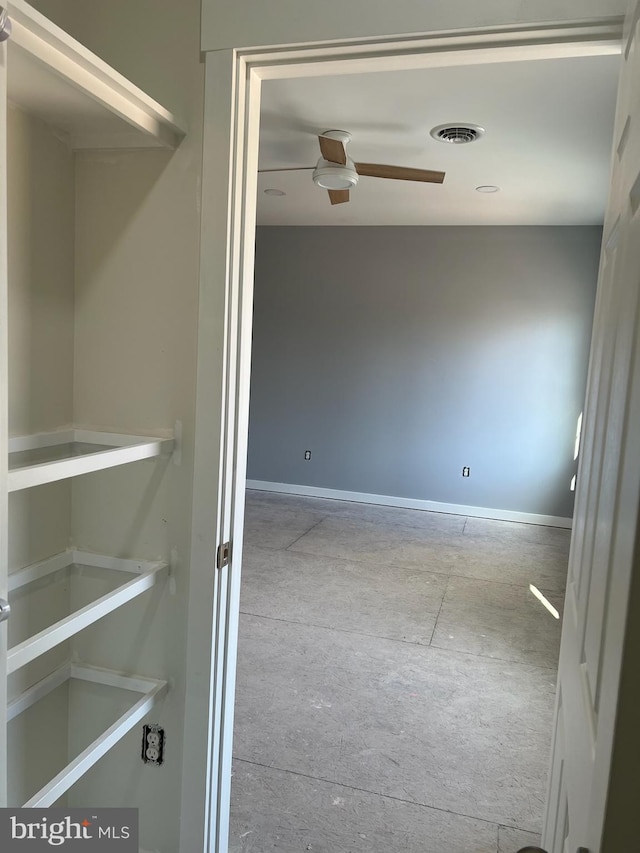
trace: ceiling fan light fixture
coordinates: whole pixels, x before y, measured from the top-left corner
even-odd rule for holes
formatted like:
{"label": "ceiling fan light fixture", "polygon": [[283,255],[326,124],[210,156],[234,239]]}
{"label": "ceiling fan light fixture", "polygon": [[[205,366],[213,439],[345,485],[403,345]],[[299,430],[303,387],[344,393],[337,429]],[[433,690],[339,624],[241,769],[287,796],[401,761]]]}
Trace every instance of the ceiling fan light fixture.
{"label": "ceiling fan light fixture", "polygon": [[352,161],[348,159],[346,165],[342,165],[328,161],[323,158],[320,158],[313,173],[313,180],[316,185],[327,190],[349,190],[357,185],[359,176]]}

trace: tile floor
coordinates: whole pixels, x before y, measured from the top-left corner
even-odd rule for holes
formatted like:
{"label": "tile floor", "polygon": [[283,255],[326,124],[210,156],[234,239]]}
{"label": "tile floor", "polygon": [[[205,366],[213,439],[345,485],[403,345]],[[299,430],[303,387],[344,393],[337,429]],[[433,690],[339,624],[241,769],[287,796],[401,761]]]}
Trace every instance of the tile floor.
{"label": "tile floor", "polygon": [[528,590],[531,583],[561,612],[569,544],[567,530],[416,511],[251,491],[247,494],[232,794],[231,853],[352,853],[515,853],[522,846],[538,843],[545,794],[560,624]]}

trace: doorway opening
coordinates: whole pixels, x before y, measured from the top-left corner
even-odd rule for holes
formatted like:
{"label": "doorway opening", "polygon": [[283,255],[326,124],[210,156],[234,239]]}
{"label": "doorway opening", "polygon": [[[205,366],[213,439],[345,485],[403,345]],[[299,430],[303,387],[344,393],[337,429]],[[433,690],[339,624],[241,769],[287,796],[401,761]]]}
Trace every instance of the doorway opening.
{"label": "doorway opening", "polygon": [[[617,78],[615,55],[489,66],[268,82],[263,87],[259,189],[249,459],[244,545],[230,850],[251,851],[258,841],[292,849],[388,847],[389,838],[407,832],[406,849],[424,849],[425,838],[446,839],[447,850],[512,850],[540,843],[570,532],[577,421],[583,404],[601,237],[596,221],[604,216]],[[355,121],[363,159],[379,161],[392,150],[396,162],[420,147],[418,164],[446,171],[445,188],[359,184],[344,207],[330,206],[301,164],[312,158],[324,110],[331,126]],[[555,127],[558,138],[591,127],[596,114],[602,131],[581,156],[592,174],[587,201],[584,178],[573,184],[565,155],[535,139],[535,128]],[[486,128],[482,149],[418,143],[429,123],[470,114]],[[535,166],[522,178],[527,139],[552,183],[535,197]],[[436,512],[382,504],[427,494],[450,499],[430,504]],[[474,477],[488,480],[483,495],[455,464],[467,451]],[[501,504],[502,519],[466,516],[463,505],[482,503],[488,516]],[[501,205],[474,190],[490,180],[501,185]],[[594,104],[579,98],[587,78]]]}
{"label": "doorway opening", "polygon": [[[255,166],[255,157],[258,149],[254,147],[251,152],[247,160],[249,167],[243,179],[246,181],[245,187],[255,187],[255,173],[252,178],[251,173]],[[235,310],[239,310],[243,314],[245,318],[250,315],[250,305],[247,305],[246,294],[243,303],[239,306],[236,305]],[[253,267],[248,252],[241,260],[241,265],[245,273]],[[235,520],[234,531],[238,531],[239,525],[238,523],[241,517],[241,512],[239,512]],[[249,126],[247,132],[249,137],[255,134],[257,128]],[[236,494],[236,508],[241,507],[242,497]],[[241,352],[240,358],[245,358],[245,368],[247,365],[246,357],[248,352],[245,350]],[[242,224],[246,228],[248,222],[251,225],[249,216]],[[241,437],[240,442],[240,450],[242,451],[242,445],[243,441]],[[241,537],[236,535],[234,538],[241,541]],[[573,434],[570,439],[573,441]],[[245,239],[245,248],[247,242]],[[246,372],[244,375],[246,381]],[[248,391],[247,387],[244,391]],[[255,121],[255,115],[253,120]],[[321,700],[320,704],[322,708]]]}

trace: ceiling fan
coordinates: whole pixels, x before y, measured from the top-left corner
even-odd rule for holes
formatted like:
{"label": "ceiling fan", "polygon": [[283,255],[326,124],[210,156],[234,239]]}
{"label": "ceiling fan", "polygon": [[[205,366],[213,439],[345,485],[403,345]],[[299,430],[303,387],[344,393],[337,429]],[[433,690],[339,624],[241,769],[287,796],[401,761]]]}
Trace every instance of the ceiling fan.
{"label": "ceiling fan", "polygon": [[352,138],[349,132],[338,130],[328,130],[318,136],[321,155],[315,167],[294,167],[287,169],[264,169],[259,172],[270,172],[308,170],[313,170],[313,180],[316,185],[327,190],[332,205],[344,203],[350,201],[350,190],[358,184],[360,176],[375,177],[442,184],[445,176],[445,172],[387,165],[355,162],[346,154],[346,147]]}

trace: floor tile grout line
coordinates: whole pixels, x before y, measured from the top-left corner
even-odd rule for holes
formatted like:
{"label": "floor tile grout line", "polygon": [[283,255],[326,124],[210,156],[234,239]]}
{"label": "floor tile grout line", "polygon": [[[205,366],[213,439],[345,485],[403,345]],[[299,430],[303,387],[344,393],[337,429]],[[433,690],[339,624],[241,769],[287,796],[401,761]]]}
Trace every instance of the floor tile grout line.
{"label": "floor tile grout line", "polygon": [[462,655],[509,664],[522,665],[557,673],[557,666],[548,666],[541,664],[518,660],[495,657],[457,649],[451,649],[435,645],[399,639],[381,635],[364,633],[331,626],[308,622],[302,622],[240,610],[240,614],[259,619],[279,622],[285,624],[316,628],[320,630],[332,631],[337,633],[383,640],[424,649],[431,649],[441,652]]}
{"label": "floor tile grout line", "polygon": [[323,630],[331,631],[352,636],[358,636],[377,639],[425,648],[428,648],[428,644],[419,642],[390,637],[383,635],[352,630],[306,621],[302,622],[297,620],[271,616],[247,611],[240,609],[241,615],[246,615],[256,618],[279,622],[292,625],[298,625],[304,627],[308,626]]}
{"label": "floor tile grout line", "polygon": [[[372,558],[363,560],[356,557],[346,557],[329,554],[320,554],[304,551],[300,549],[291,549],[293,545],[307,534],[304,534],[285,548],[272,548],[264,545],[260,545],[244,540],[243,546],[260,552],[265,555],[271,555],[275,553],[288,552],[292,555],[307,558],[311,558],[319,561],[334,560],[339,561],[343,564],[353,563],[359,566],[373,566],[377,567],[381,565],[380,561]],[[448,578],[452,575],[419,566],[400,565],[396,568],[422,576],[432,574],[439,578]],[[479,577],[477,580],[486,580]],[[471,580],[477,579],[470,576]],[[245,554],[243,552],[243,561]]]}
{"label": "floor tile grout line", "polygon": [[[344,555],[328,554],[319,554],[310,552],[300,549],[291,550],[291,553],[302,554],[306,556],[336,559],[342,559]],[[422,571],[446,577],[449,577],[449,573],[444,572],[418,566],[399,565],[399,567],[407,569],[414,569],[418,571]],[[366,564],[374,562],[372,559],[364,559],[353,556],[349,556],[347,559],[351,562]],[[286,550],[290,550],[292,546],[288,546]]]}
{"label": "floor tile grout line", "polygon": [[527,661],[503,658],[455,649],[451,649],[433,644],[428,647],[438,651],[456,653],[498,662],[508,664],[514,664],[532,667],[543,670],[547,670],[557,676],[558,669],[558,665],[553,666]]}
{"label": "floor tile grout line", "polygon": [[[418,566],[409,566],[405,564],[399,564],[399,568],[433,574],[448,578],[453,577],[458,577],[470,580],[475,580],[487,583],[494,583],[503,585],[514,586],[521,588],[525,588],[525,584],[518,584],[511,581],[505,581],[485,578],[469,575],[461,575],[454,572],[446,573],[435,569]],[[281,549],[275,549],[263,548],[261,549],[269,552],[284,551],[289,551],[293,554],[300,554],[306,556],[319,558],[342,559],[344,555],[326,554],[319,554],[310,552],[300,549],[292,549],[292,546],[306,535],[305,533],[285,548]],[[365,565],[375,562],[371,559],[363,559],[353,556],[349,556],[346,561]],[[542,590],[545,589],[549,592],[565,593],[565,589],[557,590],[552,590],[546,585],[543,587],[537,587]],[[244,542],[252,547],[259,547],[248,542]]]}
{"label": "floor tile grout line", "polygon": [[520,827],[514,827],[504,824],[497,824],[497,853],[508,853],[505,849],[501,847],[501,830],[512,830],[517,832],[529,834],[534,836],[533,843],[535,844],[539,844],[541,840],[541,832],[524,829]]}
{"label": "floor tile grout line", "polygon": [[[552,525],[494,518],[486,516],[465,516],[457,513],[439,512],[432,510],[420,510],[409,507],[401,507],[385,504],[372,504],[355,501],[347,501],[343,503],[355,503],[359,506],[376,507],[382,510],[402,510],[406,512],[413,512],[420,513],[434,520],[441,520],[442,516],[452,521],[465,519],[461,533],[465,533],[468,522],[472,520],[479,521],[495,522],[507,525],[516,525],[526,528],[539,528],[550,531],[561,531],[570,534],[571,528],[558,527]],[[360,517],[357,513],[350,514],[347,510],[338,510],[329,512],[325,509],[314,509],[310,506],[309,511],[326,512],[325,518],[337,518],[375,524],[379,522]],[[392,519],[388,523],[419,530],[425,530],[424,526],[407,521]],[[290,496],[304,499],[309,496],[286,493]],[[539,541],[535,539],[525,539],[524,541],[535,544]],[[262,508],[263,504],[259,502],[254,508],[258,509]],[[331,502],[342,503],[344,502],[338,499],[333,499]],[[496,534],[479,534],[485,536],[492,536]],[[541,542],[538,544],[554,544],[549,542]],[[265,500],[264,505],[270,506],[269,502]],[[319,498],[316,500],[332,500]]]}
{"label": "floor tile grout line", "polygon": [[[477,581],[483,583],[494,583],[503,586],[512,586],[521,589],[530,589],[526,582],[520,583],[516,583],[512,581],[506,581],[476,577],[467,575],[462,575],[452,572],[448,577],[449,579],[454,578],[465,580]],[[567,588],[559,589],[561,590],[552,589],[545,585],[541,586],[535,586],[542,592],[557,594],[564,597]]]}
{"label": "floor tile grout line", "polygon": [[354,785],[304,773],[297,771],[239,757],[234,755],[233,761],[260,767],[282,773],[286,773],[313,781],[334,785],[350,790],[375,796],[423,808],[429,809],[451,815],[481,822],[490,826],[495,826],[497,831],[500,826],[509,829],[517,829],[522,831],[531,832],[531,830],[523,830],[519,827],[513,826],[474,815],[467,814],[463,812],[456,812],[449,809],[383,793]]}
{"label": "floor tile grout line", "polygon": [[[308,509],[317,514],[325,513],[322,520],[333,519],[354,524],[377,525],[381,523],[412,530],[430,532],[433,528],[440,529],[442,518],[429,518],[430,524],[419,524],[406,519],[388,518],[374,519],[370,517],[364,517],[356,513],[350,514],[344,511],[328,512],[318,509]],[[461,530],[453,529],[448,531],[452,536],[465,534],[469,522],[473,520],[496,521],[496,519],[482,519],[475,517],[442,514],[450,521],[452,527],[457,528],[462,523]],[[534,537],[526,536],[521,540],[528,544],[533,544],[556,547],[560,537],[554,537],[550,540]],[[524,528],[540,528],[550,531],[561,531],[570,534],[570,528],[559,528],[542,525],[533,525],[525,524]],[[501,539],[500,533],[478,533],[472,534],[484,539]],[[521,522],[503,521],[504,525],[521,524]],[[392,506],[387,509],[397,509]],[[515,532],[511,529],[511,533]]]}
{"label": "floor tile grout line", "polygon": [[418,524],[391,518],[386,519],[382,518],[377,519],[360,517],[357,515],[348,515],[340,513],[330,513],[324,518],[342,522],[351,526],[364,525],[368,527],[377,527],[383,524],[397,529],[427,533],[445,533],[451,537],[461,536],[464,529],[464,521],[460,527],[460,519],[458,516],[456,523],[451,525],[451,529],[442,531],[442,525],[437,523],[425,524]]}
{"label": "floor tile grout line", "polygon": [[[386,519],[382,518],[377,520],[370,518],[362,518],[355,515],[351,515],[332,513],[330,518],[336,518],[344,522],[349,522],[355,524],[363,524],[375,526],[382,524],[393,526],[396,529],[401,529],[411,531],[432,532],[436,532],[440,531],[440,525],[436,523],[432,525],[418,524],[396,519]],[[451,536],[461,536],[464,529],[464,524],[461,530],[453,529],[446,532]],[[459,527],[456,523],[453,527]]]}
{"label": "floor tile grout line", "polygon": [[280,550],[287,551],[297,542],[326,520],[330,515],[326,515],[318,521],[312,525],[309,529],[305,531],[299,536],[290,543],[285,548],[273,550]]}
{"label": "floor tile grout line", "polygon": [[434,624],[428,644],[431,648],[438,623],[440,616],[449,587],[451,576],[448,576],[447,580],[443,594],[434,623]]}
{"label": "floor tile grout line", "polygon": [[[429,525],[413,523],[407,521],[394,519],[383,519],[375,520],[371,518],[362,518],[355,514],[351,515],[340,512],[329,512],[320,520],[324,521],[330,519],[352,524],[362,524],[376,526],[382,523],[411,531],[436,532],[441,528],[438,524]],[[466,519],[461,529],[454,529],[447,532],[452,536],[462,536],[466,523]],[[313,511],[319,515],[321,511]],[[432,530],[435,526],[436,530]]]}
{"label": "floor tile grout line", "polygon": [[[401,506],[392,504],[324,497],[288,492],[280,492],[246,487],[247,492],[269,496],[278,496],[297,499],[303,503],[307,501],[324,502],[336,505],[355,505],[361,507],[377,507],[382,509],[399,510],[418,513],[427,516],[440,517],[444,516],[453,519],[463,518],[484,521],[518,525],[528,527],[540,527],[553,530],[569,530],[571,529],[537,522],[527,522],[510,519],[505,519],[482,515],[467,516],[460,513],[430,509],[420,509],[415,507]],[[258,506],[264,504],[271,505],[269,498],[265,497],[264,501],[257,501]],[[327,514],[331,515],[348,512],[341,509]]]}

